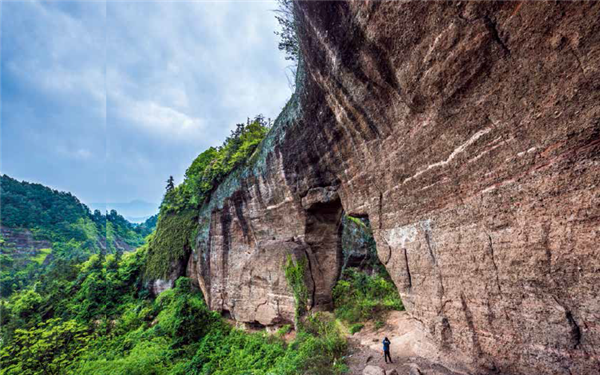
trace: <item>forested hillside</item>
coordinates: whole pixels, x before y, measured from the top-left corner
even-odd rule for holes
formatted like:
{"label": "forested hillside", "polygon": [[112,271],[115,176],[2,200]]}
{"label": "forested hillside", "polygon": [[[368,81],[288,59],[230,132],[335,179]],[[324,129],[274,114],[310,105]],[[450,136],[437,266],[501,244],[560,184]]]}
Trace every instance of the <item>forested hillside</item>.
{"label": "forested hillside", "polygon": [[[12,188],[7,207],[22,205],[23,210],[47,210],[58,213],[42,220],[39,215],[26,213],[10,224],[31,227],[42,238],[51,240],[54,247],[63,249],[51,267],[35,277],[34,285],[23,285],[20,290],[0,302],[1,330],[3,346],[0,356],[0,374],[187,374],[296,374],[304,372],[319,374],[339,374],[346,368],[342,360],[347,345],[342,333],[344,329],[332,314],[319,314],[303,317],[294,334],[290,325],[283,325],[277,332],[269,333],[265,331],[250,333],[234,328],[216,312],[209,310],[201,293],[188,278],[182,277],[177,280],[173,289],[165,291],[157,297],[151,294],[146,280],[148,273],[161,271],[161,262],[178,256],[176,249],[188,249],[197,229],[194,215],[199,205],[226,175],[249,162],[254,151],[269,129],[269,123],[259,116],[238,127],[221,147],[210,149],[200,154],[187,171],[185,181],[177,187],[170,181],[158,216],[134,228],[113,211],[106,216],[93,214],[72,195],[58,192],[34,184],[20,183],[8,177],[3,177]],[[158,221],[158,231],[150,236],[148,242],[133,252],[123,253],[114,246],[121,238],[132,239],[153,229]],[[41,199],[46,204],[27,202],[35,194],[26,189],[32,185],[38,197],[58,195],[62,201],[53,203],[51,198]],[[301,265],[289,264],[290,281],[304,271]],[[86,260],[68,256],[67,248],[79,255],[94,253]],[[69,210],[69,221],[61,220],[60,210]],[[101,242],[89,241],[97,237],[107,241],[106,252]],[[72,232],[81,236],[64,242]],[[149,249],[155,252],[153,261],[148,261]],[[106,228],[105,237],[99,236],[100,228]]]}
{"label": "forested hillside", "polygon": [[[208,149],[196,158],[186,172],[184,181],[177,187],[170,178],[159,214],[134,227],[114,211],[102,216],[98,210],[93,213],[73,195],[56,191],[40,185],[17,181],[7,176],[2,177],[2,215],[7,218],[3,233],[28,233],[29,238],[19,251],[3,242],[3,261],[12,266],[3,268],[3,298],[0,302],[0,332],[3,346],[0,352],[0,375],[67,374],[277,374],[339,374],[348,370],[344,358],[349,347],[345,335],[359,331],[367,320],[372,319],[382,323],[388,310],[402,309],[402,303],[389,276],[377,261],[371,229],[367,220],[348,217],[344,219],[345,272],[335,289],[335,312],[309,313],[307,289],[304,282],[308,264],[290,259],[285,265],[286,282],[293,289],[297,310],[295,324],[281,324],[276,330],[252,332],[237,329],[217,312],[209,309],[201,292],[190,278],[178,277],[172,288],[156,296],[149,284],[150,276],[162,275],[170,263],[177,260],[193,247],[199,230],[197,212],[216,186],[232,173],[254,162],[254,153],[271,127],[269,122],[259,116],[237,127],[221,147]],[[137,251],[122,251],[138,245]],[[32,246],[34,250],[23,250],[26,245]],[[147,234],[147,244],[141,239]]]}
{"label": "forested hillside", "polygon": [[33,282],[39,275],[59,262],[82,262],[92,254],[131,251],[144,243],[144,238],[153,230],[155,223],[152,218],[142,225],[134,226],[113,210],[105,215],[98,210],[93,212],[70,193],[57,191],[40,184],[19,181],[3,174],[0,178],[0,227],[1,231],[0,244],[1,253],[0,258],[2,268],[0,276],[1,295],[7,298],[13,291],[21,289]]}

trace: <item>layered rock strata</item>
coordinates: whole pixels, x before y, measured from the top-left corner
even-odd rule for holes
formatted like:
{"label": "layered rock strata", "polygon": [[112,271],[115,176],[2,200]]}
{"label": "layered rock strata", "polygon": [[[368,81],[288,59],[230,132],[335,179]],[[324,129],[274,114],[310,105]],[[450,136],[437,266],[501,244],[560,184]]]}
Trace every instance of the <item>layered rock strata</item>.
{"label": "layered rock strata", "polygon": [[283,270],[287,256],[309,259],[306,281],[311,292],[311,307],[330,306],[332,288],[341,270],[340,223],[342,212],[370,219],[380,257],[398,287],[408,312],[421,322],[443,350],[468,365],[474,373],[530,374],[599,374],[600,362],[600,99],[600,3],[591,2],[297,2],[296,15],[303,59],[297,93],[283,112],[252,166],[229,177],[215,192],[200,214],[201,231],[186,271],[197,280],[211,308],[225,312],[240,321],[270,325],[293,320],[294,301]]}

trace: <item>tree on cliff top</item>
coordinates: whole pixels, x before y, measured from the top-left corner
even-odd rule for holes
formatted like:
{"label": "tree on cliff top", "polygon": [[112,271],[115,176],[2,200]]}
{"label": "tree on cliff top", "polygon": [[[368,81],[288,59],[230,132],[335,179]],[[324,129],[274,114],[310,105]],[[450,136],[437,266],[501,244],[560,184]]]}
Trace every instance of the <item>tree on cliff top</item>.
{"label": "tree on cliff top", "polygon": [[167,193],[171,192],[174,188],[174,180],[173,176],[170,176],[168,180],[167,179],[167,184],[166,189]]}
{"label": "tree on cliff top", "polygon": [[275,10],[276,16],[275,16],[282,30],[274,33],[280,37],[280,41],[278,46],[279,50],[284,51],[286,55],[285,59],[293,61],[297,64],[299,57],[299,43],[296,31],[294,14],[293,13],[293,0],[278,0],[279,9]]}

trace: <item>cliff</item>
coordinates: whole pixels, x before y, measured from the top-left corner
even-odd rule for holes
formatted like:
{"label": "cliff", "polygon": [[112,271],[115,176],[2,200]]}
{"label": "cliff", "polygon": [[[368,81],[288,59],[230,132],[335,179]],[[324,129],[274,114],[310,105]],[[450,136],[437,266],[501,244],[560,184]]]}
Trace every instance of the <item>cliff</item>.
{"label": "cliff", "polygon": [[172,277],[186,272],[198,282],[210,307],[244,323],[268,325],[294,321],[294,299],[283,273],[287,256],[309,259],[306,278],[312,308],[330,308],[331,290],[342,268],[340,221],[343,212],[370,220],[379,256],[397,285],[407,310],[448,354],[478,373],[529,374],[597,374],[600,367],[600,292],[600,251],[598,247],[600,224],[600,3],[535,2],[307,2],[299,2],[295,9],[303,59],[296,92],[249,167],[235,172],[215,190],[198,214],[200,231],[184,262],[171,270]]}

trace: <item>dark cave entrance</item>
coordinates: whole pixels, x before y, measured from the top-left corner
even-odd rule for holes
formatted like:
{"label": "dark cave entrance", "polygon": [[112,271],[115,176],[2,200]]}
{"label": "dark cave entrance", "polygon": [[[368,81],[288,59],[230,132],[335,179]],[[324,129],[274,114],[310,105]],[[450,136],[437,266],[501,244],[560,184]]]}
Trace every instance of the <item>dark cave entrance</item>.
{"label": "dark cave entrance", "polygon": [[340,200],[337,196],[335,199],[314,203],[306,210],[307,216],[305,234],[305,241],[308,246],[306,253],[309,269],[308,281],[312,284],[309,290],[311,294],[311,307],[321,309],[332,309],[332,303],[331,292],[340,275],[342,266],[342,224],[343,208]]}
{"label": "dark cave entrance", "polygon": [[[366,298],[373,302],[374,312],[403,309],[399,294],[385,267],[378,258],[375,241],[368,216],[354,217],[345,214],[339,196],[335,198],[313,203],[307,210],[305,241],[307,245],[306,254],[309,270],[307,278],[311,300],[311,308],[318,310],[333,310],[339,308],[334,303],[334,294],[338,293],[338,302],[342,300],[346,303],[362,303]],[[337,287],[342,281],[351,287],[346,293]],[[352,296],[339,296],[340,293]]]}

